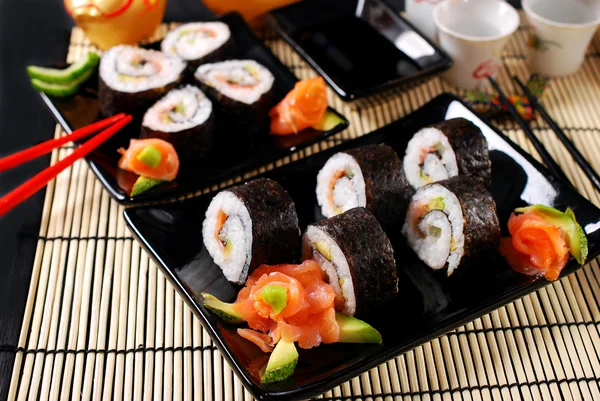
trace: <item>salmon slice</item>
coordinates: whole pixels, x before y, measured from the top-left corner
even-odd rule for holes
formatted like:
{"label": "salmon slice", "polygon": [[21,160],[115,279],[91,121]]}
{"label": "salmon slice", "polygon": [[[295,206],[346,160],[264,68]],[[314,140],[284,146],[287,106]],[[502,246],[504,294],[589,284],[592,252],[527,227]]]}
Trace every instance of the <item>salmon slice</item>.
{"label": "salmon slice", "polygon": [[569,259],[569,249],[566,242],[565,233],[557,227],[547,222],[541,217],[533,213],[528,212],[520,215],[511,214],[508,222],[508,226],[511,237],[501,239],[499,250],[513,269],[524,274],[542,276],[549,280],[556,280]]}
{"label": "salmon slice", "polygon": [[238,328],[237,331],[240,336],[245,339],[253,343],[259,347],[262,351],[268,353],[272,352],[274,347],[273,342],[270,336],[251,329]]}
{"label": "salmon slice", "polygon": [[[173,181],[177,176],[180,164],[179,158],[174,148],[170,143],[160,139],[153,138],[147,139],[131,139],[128,149],[121,148],[117,151],[122,155],[118,163],[119,168],[132,172],[141,176],[168,181]],[[152,146],[160,152],[162,157],[158,165],[153,168],[143,163],[136,158],[147,146]]]}
{"label": "salmon slice", "polygon": [[287,94],[283,100],[270,110],[269,114],[271,118],[271,133],[277,135],[284,135],[295,134],[320,122],[324,116],[328,107],[325,81],[320,77],[306,79],[297,82],[292,90]]}

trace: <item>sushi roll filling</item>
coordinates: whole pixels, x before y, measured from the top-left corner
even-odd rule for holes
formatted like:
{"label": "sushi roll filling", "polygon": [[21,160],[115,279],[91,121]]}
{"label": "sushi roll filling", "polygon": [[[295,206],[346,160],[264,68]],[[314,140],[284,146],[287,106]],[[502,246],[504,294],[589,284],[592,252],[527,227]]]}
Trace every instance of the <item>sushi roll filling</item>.
{"label": "sushi roll filling", "polygon": [[169,33],[164,39],[161,47],[163,52],[175,55],[185,60],[197,60],[209,54],[224,45],[230,38],[231,34],[227,25],[220,22],[207,22],[203,23],[190,23],[182,25]]}
{"label": "sushi roll filling", "polygon": [[233,87],[238,88],[253,88],[259,84],[259,75],[257,71],[253,69],[251,65],[247,64],[242,67],[237,67],[231,70],[226,73],[223,72],[215,73],[214,76],[216,79]]}
{"label": "sushi roll filling", "polygon": [[407,177],[410,183],[413,187],[417,188],[430,183],[447,179],[458,174],[458,167],[455,153],[452,149],[448,139],[441,131],[433,128],[428,128],[423,130],[414,136],[409,143],[404,161],[404,165]]}
{"label": "sushi roll filling", "polygon": [[195,127],[205,122],[209,117],[212,110],[212,102],[197,88],[189,85],[181,89],[174,90],[170,92],[153,106],[148,111],[144,117],[143,125],[155,130],[167,132],[175,132]]}
{"label": "sushi roll filling", "polygon": [[[353,191],[353,184],[352,180],[355,176],[351,169],[347,168],[345,170],[341,170],[332,176],[330,187],[329,200],[337,214],[343,212],[343,206],[348,197],[358,197],[357,193]],[[357,199],[356,201],[357,205],[359,203]]]}
{"label": "sushi roll filling", "polygon": [[317,197],[319,205],[321,205],[323,214],[327,217],[336,215],[355,207],[362,207],[366,206],[366,188],[364,178],[360,167],[356,161],[351,155],[344,153],[340,153],[331,157],[319,173],[317,179]]}

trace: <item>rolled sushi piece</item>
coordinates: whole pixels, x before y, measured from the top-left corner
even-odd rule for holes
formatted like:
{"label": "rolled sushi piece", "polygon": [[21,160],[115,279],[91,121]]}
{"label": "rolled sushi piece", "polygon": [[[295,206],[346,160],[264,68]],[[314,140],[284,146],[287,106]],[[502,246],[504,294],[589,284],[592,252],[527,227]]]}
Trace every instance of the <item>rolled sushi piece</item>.
{"label": "rolled sushi piece", "polygon": [[423,262],[432,269],[438,271],[445,271],[449,277],[455,270],[476,260],[484,253],[497,248],[500,236],[500,228],[495,202],[491,194],[479,180],[470,176],[457,176],[449,179],[426,185],[417,190],[410,203],[402,231],[409,245]]}
{"label": "rolled sushi piece", "polygon": [[261,178],[219,192],[212,200],[206,212],[202,230],[204,244],[213,260],[221,269],[227,280],[235,284],[244,284],[249,274],[262,264],[277,264],[294,260],[300,250],[301,236],[294,202],[282,186],[273,180]]}
{"label": "rolled sushi piece", "polygon": [[407,146],[404,158],[404,169],[409,183],[416,189],[427,184],[443,180],[459,175],[473,175],[481,179],[484,184],[489,188],[491,184],[491,163],[486,139],[479,128],[470,121],[464,118],[454,118],[421,129],[412,137]]}
{"label": "rolled sushi piece", "polygon": [[231,131],[238,133],[237,141],[244,138],[252,139],[259,132],[267,133],[270,122],[268,112],[275,102],[273,87],[274,81],[274,76],[266,67],[253,60],[229,60],[220,62],[201,65],[195,72],[195,77],[202,89],[213,101],[217,109],[220,122],[229,127]]}
{"label": "rolled sushi piece", "polygon": [[188,85],[170,91],[162,98],[149,108],[144,115],[140,134],[142,138],[160,138],[172,144],[175,148],[183,164],[193,163],[207,155],[212,148],[214,135],[214,116],[212,103],[198,87]]}
{"label": "rolled sushi piece", "polygon": [[316,191],[318,203],[321,207],[322,214],[327,218],[334,216],[356,207],[365,207],[371,211],[382,225],[391,224],[403,221],[410,198],[414,191],[408,182],[404,173],[401,160],[390,146],[382,144],[364,146],[354,149],[337,153],[330,157],[318,174]]}
{"label": "rolled sushi piece", "polygon": [[321,267],[336,294],[335,303],[336,309],[350,316],[361,315],[376,308],[394,297],[398,294],[398,277],[391,243],[373,214],[365,208],[357,207],[335,216],[309,225],[303,236],[302,245],[303,260],[314,259]]}
{"label": "rolled sushi piece", "polygon": [[200,65],[204,63],[213,62],[225,59],[230,55],[234,48],[234,44],[228,24],[217,21],[212,22],[201,22],[187,23],[179,26],[169,32],[161,42],[161,49],[163,53],[170,55],[176,56],[185,61],[194,70]]}
{"label": "rolled sushi piece", "polygon": [[125,112],[135,114],[143,112],[171,89],[181,82],[186,64],[180,59],[154,50],[150,50],[128,45],[118,45],[105,52],[102,56],[99,69],[99,103],[102,114],[111,115],[121,112]]}

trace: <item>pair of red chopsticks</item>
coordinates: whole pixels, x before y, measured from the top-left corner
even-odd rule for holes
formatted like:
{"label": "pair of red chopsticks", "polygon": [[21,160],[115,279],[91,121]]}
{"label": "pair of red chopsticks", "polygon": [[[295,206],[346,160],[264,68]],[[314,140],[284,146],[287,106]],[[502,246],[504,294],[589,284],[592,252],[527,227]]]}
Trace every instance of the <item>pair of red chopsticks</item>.
{"label": "pair of red chopsticks", "polygon": [[61,172],[80,158],[85,156],[121,129],[132,120],[132,116],[121,113],[74,131],[70,134],[44,142],[0,159],[0,172],[4,171],[43,155],[64,144],[87,136],[99,130],[105,129],[76,149],[68,156],[42,171],[4,196],[0,200],[0,217],[41,189]]}

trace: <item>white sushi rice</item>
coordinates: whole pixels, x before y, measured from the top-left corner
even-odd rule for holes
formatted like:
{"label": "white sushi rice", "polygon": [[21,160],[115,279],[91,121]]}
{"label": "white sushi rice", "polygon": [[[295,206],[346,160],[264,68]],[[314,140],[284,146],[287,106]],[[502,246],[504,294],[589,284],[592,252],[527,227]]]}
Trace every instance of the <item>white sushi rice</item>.
{"label": "white sushi rice", "polygon": [[[332,287],[336,295],[335,300],[336,309],[340,310],[345,314],[352,316],[356,313],[356,299],[353,282],[347,259],[338,245],[326,232],[315,226],[309,225],[303,237],[303,259],[313,259],[320,265],[322,270],[326,273],[329,283]],[[326,248],[331,258],[331,262],[315,248],[317,243],[322,247]]]}
{"label": "white sushi rice", "polygon": [[[238,197],[229,191],[222,191],[213,198],[206,212],[202,228],[203,242],[213,260],[222,270],[225,277],[232,283],[243,284],[247,278],[252,255],[252,220],[246,207]],[[226,214],[227,218],[220,232],[216,234],[219,213],[221,210]],[[226,252],[225,245],[229,242],[231,246],[230,251]]]}
{"label": "white sushi rice", "polygon": [[[448,275],[451,275],[460,262],[464,253],[464,237],[463,230],[464,224],[462,208],[456,196],[442,185],[432,184],[419,189],[413,197],[406,215],[406,220],[402,230],[410,246],[417,254],[421,260],[434,270],[438,270],[447,266]],[[430,205],[436,198],[443,198],[444,208],[440,210],[430,210],[421,220],[418,225],[419,233],[415,229],[412,218],[415,214],[415,208],[421,209],[425,205]]]}
{"label": "white sushi rice", "polygon": [[186,61],[199,59],[214,51],[220,47],[230,38],[231,34],[229,27],[224,23],[216,21],[214,22],[200,22],[183,24],[168,33],[161,43],[161,50],[167,54],[176,56]]}
{"label": "white sushi rice", "polygon": [[408,144],[403,162],[405,172],[407,179],[413,188],[417,189],[427,184],[447,179],[452,177],[458,175],[458,168],[455,154],[447,138],[439,129],[428,127],[420,130],[412,137]]}
{"label": "white sushi rice", "polygon": [[177,132],[192,128],[202,124],[208,119],[212,111],[212,103],[198,87],[188,85],[182,88],[171,90],[161,99],[154,104],[144,115],[142,124],[152,130],[164,132]]}
{"label": "white sushi rice", "polygon": [[[356,207],[366,207],[366,194],[364,178],[360,167],[354,158],[349,154],[340,152],[329,158],[317,176],[317,183],[316,192],[318,204],[320,205],[322,214],[327,218],[334,216]],[[338,178],[332,186],[333,177],[341,173],[340,172],[346,173]]]}
{"label": "white sushi rice", "polygon": [[195,78],[202,82],[206,85],[214,88],[219,92],[229,98],[243,103],[250,104],[257,102],[260,98],[272,88],[274,81],[274,77],[270,71],[260,64],[253,60],[229,60],[221,62],[204,64],[198,67],[195,73]]}
{"label": "white sushi rice", "polygon": [[100,76],[107,86],[116,91],[128,93],[135,93],[157,88],[161,88],[178,80],[185,67],[185,63],[177,57],[166,55],[159,51],[143,49],[135,46],[125,45],[119,45],[109,49],[102,56],[99,68]]}

